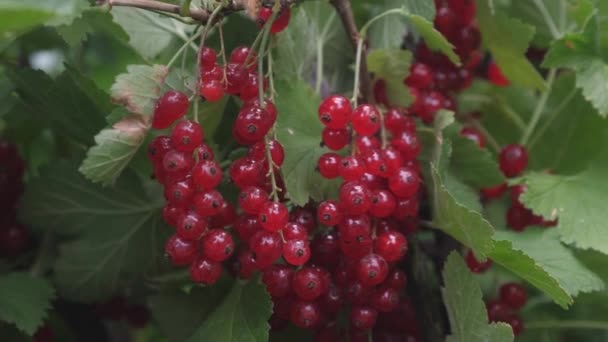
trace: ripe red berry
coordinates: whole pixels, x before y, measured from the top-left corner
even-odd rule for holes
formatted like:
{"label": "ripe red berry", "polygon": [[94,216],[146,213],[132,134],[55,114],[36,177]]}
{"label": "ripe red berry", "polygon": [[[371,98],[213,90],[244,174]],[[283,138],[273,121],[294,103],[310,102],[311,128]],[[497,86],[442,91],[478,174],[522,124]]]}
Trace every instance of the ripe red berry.
{"label": "ripe red berry", "polygon": [[168,127],[174,122],[185,115],[188,109],[189,105],[188,97],[182,92],[171,90],[163,94],[161,98],[159,98],[156,104],[152,120],[152,127],[155,129],[163,129]]}
{"label": "ripe red berry", "polygon": [[506,283],[501,286],[499,291],[500,293],[500,300],[506,304],[510,307],[515,310],[519,310],[526,304],[527,300],[527,292],[525,288],[521,285],[516,283]]}
{"label": "ripe red berry", "polygon": [[192,280],[196,283],[207,285],[213,284],[217,282],[221,276],[223,268],[221,263],[208,260],[204,258],[199,258],[194,262],[193,262],[190,268],[190,276]]}
{"label": "ripe red berry", "polygon": [[168,174],[172,174],[181,176],[185,176],[188,171],[192,168],[193,160],[191,155],[187,153],[182,152],[175,150],[169,150],[163,158],[163,170]]}
{"label": "ripe red berry", "polygon": [[355,306],[351,308],[350,317],[350,322],[353,327],[359,330],[367,330],[371,329],[375,326],[378,314],[376,310],[370,307],[364,306]]}
{"label": "ripe red berry", "polygon": [[175,204],[168,203],[163,207],[163,211],[162,213],[163,219],[169,226],[176,227],[179,219],[181,215],[186,211],[183,207],[174,205]]}
{"label": "ripe red berry", "polygon": [[339,95],[333,95],[321,101],[318,111],[320,121],[327,127],[333,129],[344,129],[351,119],[352,109],[350,102],[346,97]]}
{"label": "ripe red berry", "polygon": [[173,264],[177,266],[184,266],[189,264],[193,262],[196,257],[197,253],[197,247],[195,243],[187,241],[181,238],[177,235],[172,235],[167,241],[165,245],[165,253],[170,259]]}
{"label": "ripe red berry", "polygon": [[340,190],[340,201],[343,205],[343,209],[349,213],[354,215],[361,214],[365,213],[371,206],[371,192],[368,187],[357,181],[354,181],[343,184]]}
{"label": "ripe red berry", "polygon": [[[281,9],[280,13],[276,17],[270,29],[270,33],[278,33],[284,30],[288,26],[290,19],[290,7],[286,7]],[[260,21],[262,27],[266,22],[272,15],[272,8],[262,7],[258,13],[258,17]]]}
{"label": "ripe red berry", "polygon": [[224,93],[224,87],[220,80],[209,80],[206,82],[201,82],[200,89],[200,95],[204,97],[208,102],[217,102],[223,97]]}
{"label": "ripe red berry", "polygon": [[488,81],[489,81],[493,84],[500,87],[504,87],[509,86],[510,82],[502,72],[498,65],[493,61],[488,64],[487,71],[487,75]]}
{"label": "ripe red berry", "polygon": [[510,206],[507,212],[506,217],[507,225],[516,231],[520,232],[524,230],[528,226],[532,224],[534,217],[532,212],[528,209],[520,205],[515,204]]}
{"label": "ripe red berry", "polygon": [[200,51],[199,58],[199,65],[205,68],[209,68],[213,67],[216,63],[217,59],[217,55],[215,51],[211,48],[207,47],[203,47]]}
{"label": "ripe red berry", "polygon": [[498,300],[494,300],[486,303],[487,313],[488,311],[488,317],[489,321],[494,322],[503,322],[511,315],[512,311],[506,304]]}
{"label": "ripe red berry", "polygon": [[317,168],[319,172],[324,178],[329,179],[337,178],[340,174],[340,170],[341,158],[338,154],[334,153],[325,153],[319,157]]}
{"label": "ripe red berry", "polygon": [[436,91],[431,91],[429,92],[420,94],[421,101],[419,110],[418,114],[423,121],[427,124],[433,122],[436,112],[444,107],[445,99],[444,95]]}
{"label": "ripe red berry", "polygon": [[241,191],[238,198],[239,205],[244,212],[248,214],[257,215],[260,211],[262,207],[268,200],[268,193],[262,189],[258,187],[252,186],[248,186]]}
{"label": "ripe red berry", "polygon": [[[259,95],[259,86],[260,78],[257,72],[253,71],[249,71],[243,81],[240,91],[240,96],[241,100],[245,101],[249,101],[253,99]],[[265,91],[267,87],[267,79],[263,78],[262,83],[263,81],[263,90]]]}
{"label": "ripe red berry", "polygon": [[442,6],[437,8],[436,17],[435,15],[434,24],[435,28],[444,35],[448,35],[453,32],[457,29],[458,22],[457,13],[452,10],[446,6]]}
{"label": "ripe red berry", "polygon": [[417,62],[411,65],[410,69],[410,73],[404,82],[409,86],[414,87],[419,89],[423,89],[429,87],[433,81],[433,72],[432,68],[423,63]]}
{"label": "ripe red berry", "polygon": [[514,177],[520,174],[524,171],[527,166],[528,162],[528,155],[527,151],[525,147],[517,144],[511,144],[503,147],[500,153],[499,158],[499,166],[503,173],[507,177]]}
{"label": "ripe red berry", "polygon": [[308,233],[305,227],[299,223],[293,222],[288,222],[282,229],[283,236],[285,240],[301,240],[308,239]]}
{"label": "ripe red berry", "polygon": [[265,285],[268,292],[272,298],[279,298],[284,297],[291,293],[291,284],[294,272],[292,269],[285,265],[280,264],[276,264],[267,268],[262,274],[262,281]]}
{"label": "ripe red berry", "polygon": [[416,194],[418,190],[420,180],[418,174],[414,172],[412,168],[408,167],[402,167],[397,170],[396,174],[391,175],[388,179],[389,183],[389,189],[397,196],[403,198],[407,198],[412,196]]}
{"label": "ripe red berry", "polygon": [[397,261],[404,257],[407,252],[408,248],[407,240],[403,234],[394,231],[390,231],[381,234],[376,238],[374,246],[375,248],[375,252],[381,256],[387,261]]}
{"label": "ripe red berry", "polygon": [[384,115],[384,125],[387,130],[391,132],[391,134],[396,135],[405,130],[411,131],[415,131],[416,126],[415,122],[412,117],[406,115],[400,110],[396,108],[389,108]]}
{"label": "ripe red berry", "polygon": [[235,250],[235,244],[232,235],[225,230],[221,229],[212,229],[203,237],[201,246],[202,246],[203,255],[208,259],[217,262],[221,262],[229,258]]}
{"label": "ripe red berry", "polygon": [[365,136],[371,136],[375,134],[379,131],[381,124],[381,120],[380,113],[376,107],[372,105],[366,104],[362,104],[353,110],[352,117],[352,126],[355,131],[359,134]]}
{"label": "ripe red berry", "polygon": [[350,136],[349,132],[345,129],[332,129],[327,127],[322,130],[322,141],[325,146],[332,150],[336,151],[340,150],[346,146],[349,142]]}
{"label": "ripe red berry", "polygon": [[481,191],[483,198],[488,200],[498,198],[502,195],[507,188],[507,187],[506,183],[502,183],[492,187],[486,188],[482,188]]}
{"label": "ripe red berry", "polygon": [[225,67],[226,80],[225,89],[224,89],[227,94],[236,95],[240,93],[242,85],[247,77],[248,73],[247,69],[240,63],[229,62]]}
{"label": "ripe red berry", "polygon": [[361,258],[357,266],[357,279],[365,286],[374,286],[379,284],[383,282],[386,278],[388,274],[388,264],[386,260],[381,256],[377,254],[369,254]]}
{"label": "ripe red berry", "polygon": [[380,312],[390,312],[394,311],[398,308],[399,302],[399,292],[397,289],[389,287],[382,287],[375,290],[370,299],[371,305],[373,308]]}
{"label": "ripe red berry", "polygon": [[407,278],[406,274],[402,271],[398,269],[394,268],[396,269],[391,270],[387,276],[385,280],[384,285],[390,288],[392,288],[398,291],[404,289],[407,283]]}
{"label": "ripe red berry", "polygon": [[321,311],[319,305],[315,302],[311,302],[298,300],[292,304],[290,314],[290,319],[293,324],[298,327],[304,329],[311,329],[317,326],[321,319]]}
{"label": "ripe red berry", "polygon": [[255,261],[255,266],[259,269],[263,270],[269,266],[281,256],[282,252],[282,246],[283,244],[279,234],[266,231],[260,230],[251,237],[249,241],[249,245],[254,255]]}
{"label": "ripe red berry", "polygon": [[166,185],[164,192],[164,196],[167,201],[177,206],[183,207],[187,207],[191,200],[194,194],[194,188],[192,182],[190,178]]}
{"label": "ripe red berry", "polygon": [[340,176],[347,182],[359,180],[362,177],[366,170],[364,163],[361,159],[355,156],[347,156],[341,159],[339,170]]}
{"label": "ripe red berry", "polygon": [[184,120],[179,122],[174,128],[172,132],[171,137],[172,144],[177,150],[185,152],[192,152],[198,146],[202,143],[203,139],[203,132],[199,124],[193,121],[188,120]]}
{"label": "ripe red berry", "polygon": [[318,222],[324,225],[329,227],[337,225],[341,221],[342,217],[341,209],[339,207],[339,203],[335,201],[331,200],[327,200],[320,203],[317,209],[317,218]]}
{"label": "ripe red berry", "polygon": [[237,134],[246,141],[252,143],[262,140],[272,126],[274,122],[271,121],[271,117],[266,110],[259,107],[248,106],[241,109],[234,123],[234,127]]}
{"label": "ripe red berry", "polygon": [[152,140],[148,146],[147,154],[149,159],[152,163],[156,165],[162,163],[164,156],[169,150],[173,149],[173,146],[171,142],[171,137],[167,136],[158,136]]}
{"label": "ripe red berry", "polygon": [[477,260],[472,251],[469,250],[466,255],[465,260],[469,269],[474,273],[482,273],[484,272],[491,267],[492,263],[493,262],[489,259],[488,258],[485,262],[481,262]]}
{"label": "ripe red berry", "polygon": [[192,170],[192,174],[193,180],[195,185],[199,191],[206,191],[211,190],[215,188],[221,183],[222,177],[222,171],[220,165],[216,161],[208,160],[202,160],[195,164]]}
{"label": "ripe red berry", "polygon": [[261,185],[264,181],[264,172],[262,163],[250,158],[240,158],[231,163],[229,171],[230,177],[235,185],[239,188],[242,189],[248,186],[256,186]]}
{"label": "ripe red berry", "polygon": [[477,144],[480,148],[484,148],[485,146],[485,138],[483,134],[478,130],[472,127],[463,127],[460,132],[461,135],[471,140]]}
{"label": "ripe red berry", "polygon": [[201,238],[207,229],[208,225],[207,221],[197,213],[193,211],[188,211],[181,215],[177,222],[176,231],[176,235],[181,239],[194,242]]}
{"label": "ripe red berry", "polygon": [[300,239],[295,240],[290,240],[286,241],[283,245],[283,257],[286,262],[292,265],[296,266],[300,266],[306,263],[310,259],[311,253],[308,240]]}
{"label": "ripe red berry", "polygon": [[418,156],[421,150],[421,146],[418,140],[416,133],[406,130],[401,132],[394,136],[391,141],[391,145],[401,152],[401,155],[405,162],[406,161],[415,160]]}
{"label": "ripe red berry", "polygon": [[311,259],[314,264],[322,266],[331,269],[335,268],[338,262],[339,256],[340,256],[339,251],[338,239],[337,234],[333,231],[317,234],[311,243]]}
{"label": "ripe red berry", "polygon": [[201,161],[205,160],[205,161],[214,159],[214,154],[213,150],[209,146],[205,144],[202,144],[196,148],[195,151],[197,157],[199,161]]}
{"label": "ripe red berry", "polygon": [[504,320],[504,322],[510,325],[513,331],[513,334],[516,336],[520,335],[523,332],[524,328],[524,323],[523,321],[519,316],[515,315],[511,315]]}
{"label": "ripe red berry", "polygon": [[278,202],[270,201],[266,201],[260,208],[258,215],[258,219],[262,227],[267,230],[271,232],[276,232],[280,230],[287,224],[289,217],[289,213],[287,207],[283,204]]}
{"label": "ripe red berry", "polygon": [[305,267],[296,271],[294,274],[292,282],[292,288],[294,292],[300,299],[312,301],[321,296],[324,292],[328,290],[327,285],[325,285],[320,271],[312,267]]}
{"label": "ripe red berry", "polygon": [[[246,59],[246,58],[250,53],[250,47],[246,46],[239,46],[235,48],[234,48],[230,56],[229,61],[233,63],[240,64],[241,64],[245,63]],[[252,52],[251,53],[251,60],[248,62],[252,62],[257,59],[257,55],[254,51]]]}
{"label": "ripe red berry", "polygon": [[398,220],[402,221],[408,218],[412,218],[418,216],[419,206],[419,201],[416,195],[406,198],[398,198],[397,200],[396,207],[393,213],[392,217]]}

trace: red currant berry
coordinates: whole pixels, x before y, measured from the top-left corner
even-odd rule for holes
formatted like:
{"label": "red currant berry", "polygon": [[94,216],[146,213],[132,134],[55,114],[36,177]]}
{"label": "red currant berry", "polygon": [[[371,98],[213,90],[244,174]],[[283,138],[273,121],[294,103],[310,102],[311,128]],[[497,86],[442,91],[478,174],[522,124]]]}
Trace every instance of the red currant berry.
{"label": "red currant berry", "polygon": [[533,223],[533,213],[528,209],[520,205],[515,204],[510,206],[508,210],[506,215],[507,225],[516,231],[520,232]]}
{"label": "red currant berry", "polygon": [[504,320],[504,322],[510,325],[512,329],[515,336],[518,336],[523,332],[524,328],[524,323],[522,319],[519,316],[515,315],[511,315]]}
{"label": "red currant berry", "polygon": [[188,205],[192,198],[194,194],[194,190],[192,182],[188,177],[188,179],[182,180],[166,186],[164,190],[164,196],[167,201],[177,206],[184,207]]}
{"label": "red currant berry", "polygon": [[382,157],[384,161],[387,168],[386,172],[388,175],[393,174],[401,167],[405,164],[404,163],[401,153],[396,149],[392,147],[388,147],[381,150]]}
{"label": "red currant berry", "polygon": [[190,264],[195,260],[197,253],[197,247],[195,243],[185,240],[181,238],[177,235],[172,235],[167,241],[165,245],[165,253],[170,259],[173,264],[177,266],[184,266]]}
{"label": "red currant berry", "polygon": [[408,248],[407,239],[401,233],[392,231],[393,232],[386,232],[379,235],[376,239],[374,247],[375,252],[384,258],[387,262],[397,261],[404,257],[407,252]]}
{"label": "red currant berry", "polygon": [[381,104],[387,107],[390,105],[386,92],[386,81],[382,79],[376,79],[378,80],[374,83],[373,90],[374,98],[376,102],[376,103]]}
{"label": "red currant berry", "polygon": [[217,187],[221,183],[222,177],[222,171],[220,165],[215,161],[206,160],[202,160],[197,163],[194,167],[192,171],[192,175],[194,183],[198,190],[205,191],[211,190]]}
{"label": "red currant berry", "polygon": [[440,32],[445,35],[449,35],[457,29],[458,21],[457,13],[452,10],[446,6],[442,6],[437,8],[437,12],[434,21],[434,25],[436,29]]}
{"label": "red currant berry", "polygon": [[330,200],[325,201],[320,203],[317,209],[317,218],[318,222],[324,225],[329,227],[337,225],[342,220],[342,214],[338,202]]}
{"label": "red currant berry", "polygon": [[209,81],[201,83],[200,88],[200,95],[204,97],[208,102],[216,102],[223,98],[224,92],[224,88],[220,80],[209,80]]}
{"label": "red currant berry", "polygon": [[240,93],[242,85],[247,77],[248,73],[247,69],[243,65],[238,63],[230,62],[225,66],[226,80],[225,89],[224,89],[227,94],[233,95],[237,95]]}
{"label": "red currant berry", "polygon": [[504,183],[499,184],[499,185],[487,188],[482,188],[481,191],[483,198],[487,200],[499,198],[504,192],[507,188],[507,185]]}
{"label": "red currant berry", "polygon": [[248,158],[241,158],[234,161],[231,165],[229,171],[230,176],[233,182],[238,188],[242,189],[248,186],[257,186],[264,183],[264,175],[263,166],[261,162]]}
{"label": "red currant berry", "polygon": [[283,237],[287,240],[301,240],[308,239],[308,233],[306,229],[303,225],[293,222],[289,222],[282,228]]}
{"label": "red currant berry", "polygon": [[208,260],[204,258],[200,258],[193,262],[190,268],[190,276],[193,282],[202,284],[207,285],[211,285],[217,282],[221,276],[223,269],[221,263]]}
{"label": "red currant berry", "polygon": [[434,76],[432,68],[423,63],[417,62],[411,65],[410,69],[410,73],[404,82],[409,86],[414,87],[419,89],[423,89],[428,87],[432,84]]}
{"label": "red currant berry", "polygon": [[155,129],[163,129],[168,127],[174,122],[185,115],[189,106],[189,101],[187,96],[182,92],[170,90],[166,92],[156,103],[156,104],[152,120],[152,127]]}
{"label": "red currant berry", "polygon": [[341,162],[341,158],[338,154],[334,153],[325,153],[319,157],[318,163],[317,165],[317,169],[322,176],[327,179],[332,179],[338,177],[340,174],[339,170]]}
{"label": "red currant berry", "polygon": [[290,317],[291,322],[296,326],[303,329],[311,329],[317,326],[321,319],[321,312],[320,308],[318,304],[314,302],[301,301],[297,301],[292,304],[291,308]]}
{"label": "red currant berry", "polygon": [[488,315],[489,321],[494,322],[503,322],[510,316],[512,311],[506,304],[498,300],[494,300],[487,303],[486,304]]}
{"label": "red currant berry", "polygon": [[527,151],[525,147],[517,144],[513,144],[504,146],[500,153],[499,158],[499,166],[503,173],[507,177],[514,177],[520,174],[526,169],[528,162],[528,155]]}
{"label": "red currant berry", "polygon": [[502,72],[499,66],[493,61],[488,64],[487,71],[487,77],[488,81],[493,84],[500,87],[505,87],[511,84],[510,83],[510,82]]}
{"label": "red currant berry", "polygon": [[236,209],[233,204],[224,201],[217,214],[210,218],[209,223],[209,227],[216,229],[223,228],[228,226],[232,226],[236,219],[237,218]]}
{"label": "red currant berry", "polygon": [[168,136],[158,136],[152,140],[148,146],[147,154],[149,159],[152,163],[156,165],[161,163],[166,153],[174,148],[171,142],[171,138]]}
{"label": "red currant berry", "polygon": [[229,61],[233,63],[240,64],[244,64],[246,61],[247,56],[251,53],[251,57],[249,62],[254,62],[257,58],[255,51],[250,51],[250,47],[246,46],[239,46],[232,50]]}
{"label": "red currant berry", "polygon": [[268,193],[262,189],[258,187],[252,186],[248,186],[241,191],[238,198],[239,205],[245,213],[253,215],[257,215],[260,211],[262,207],[268,200]]}
{"label": "red currant berry", "polygon": [[223,69],[217,64],[211,67],[200,69],[200,81],[204,83],[210,82],[213,81],[221,81],[223,77]]}
{"label": "red currant berry", "polygon": [[354,181],[343,184],[340,190],[340,201],[348,213],[356,215],[365,213],[371,206],[371,192],[368,187],[364,185],[359,182]]}
{"label": "red currant berry", "polygon": [[505,283],[500,288],[500,300],[506,304],[510,307],[515,310],[519,310],[526,304],[527,300],[527,294],[526,290],[522,285],[515,283]]}
{"label": "red currant berry", "polygon": [[461,135],[471,140],[477,144],[480,148],[484,148],[485,146],[485,138],[483,134],[479,131],[476,129],[472,127],[463,127],[460,132]]}
{"label": "red currant berry", "polygon": [[[248,101],[258,96],[259,94],[259,84],[260,80],[258,74],[254,71],[250,71],[246,76],[242,85],[240,92],[240,98],[244,101]],[[262,80],[263,84],[263,90],[265,91],[267,87],[267,81],[265,78]]]}
{"label": "red currant berry", "polygon": [[416,125],[413,117],[407,116],[398,109],[392,108],[388,109],[384,115],[384,125],[387,130],[391,132],[391,134],[396,135],[406,130],[411,131],[415,131]]}
{"label": "red currant berry", "polygon": [[388,179],[389,183],[389,189],[397,196],[401,198],[406,198],[414,196],[417,193],[420,181],[418,174],[408,167],[402,167],[397,170],[396,174],[391,175]]}
{"label": "red currant berry", "polygon": [[345,129],[332,129],[325,127],[322,132],[322,140],[324,145],[330,149],[335,151],[340,150],[346,146],[349,142],[350,136],[349,132]]}
{"label": "red currant berry", "polygon": [[[272,33],[278,33],[284,30],[288,26],[290,19],[290,7],[286,7],[281,9],[280,13],[276,17],[274,21],[271,26],[270,31]],[[258,15],[261,25],[259,26],[263,26],[266,22],[272,15],[272,8],[262,7],[259,12]]]}
{"label": "red currant berry", "polygon": [[256,267],[262,270],[269,266],[279,258],[281,257],[283,244],[279,234],[261,230],[255,233],[249,241],[250,248],[254,254]]}
{"label": "red currant berry", "polygon": [[372,105],[367,104],[363,104],[355,108],[352,114],[352,126],[355,131],[359,134],[365,136],[371,136],[375,134],[379,131],[381,124],[381,120],[380,113],[376,107]]}
{"label": "red currant berry", "polygon": [[225,202],[223,197],[220,192],[213,190],[197,194],[194,197],[194,206],[198,214],[204,217],[209,217],[217,215],[219,213]]}
{"label": "red currant berry", "polygon": [[359,330],[367,330],[371,329],[375,326],[378,314],[376,310],[370,307],[364,306],[355,306],[351,308],[350,317],[350,322],[353,327]]}
{"label": "red currant berry", "polygon": [[203,139],[203,132],[200,126],[196,123],[192,121],[188,120],[184,120],[179,122],[174,128],[172,132],[171,137],[172,144],[177,150],[185,152],[192,152],[198,146],[202,143]]}
{"label": "red currant berry", "polygon": [[352,109],[350,102],[346,97],[339,95],[332,95],[321,102],[318,111],[320,121],[327,127],[333,129],[344,129],[351,119]]}
{"label": "red currant berry", "polygon": [[373,190],[371,199],[372,203],[369,211],[372,216],[380,218],[387,217],[392,214],[396,207],[396,201],[394,196],[389,191],[385,190]]}
{"label": "red currant berry", "polygon": [[469,250],[466,255],[465,260],[469,269],[474,273],[482,273],[484,272],[491,267],[492,263],[493,262],[489,259],[488,259],[484,262],[482,262],[478,261],[472,251]]}
{"label": "red currant berry", "polygon": [[214,159],[214,153],[212,149],[207,145],[206,144],[202,144],[195,149],[196,156],[197,156],[199,161],[210,161]]}
{"label": "red currant berry", "polygon": [[237,116],[234,125],[237,134],[245,140],[253,143],[262,140],[272,126],[273,122],[271,122],[270,117],[267,111],[259,107],[248,106],[250,107],[243,107]]}
{"label": "red currant berry", "polygon": [[418,216],[419,206],[419,201],[416,195],[408,198],[401,198],[397,199],[396,207],[393,213],[393,217],[398,220],[402,221],[408,218],[412,218]]}
{"label": "red currant berry", "polygon": [[339,257],[339,251],[338,238],[336,233],[332,231],[324,233],[317,234],[311,243],[311,252],[312,256],[311,258],[313,263],[330,269],[334,268],[337,265]]}
{"label": "red currant berry", "polygon": [[395,311],[398,307],[399,303],[399,293],[396,289],[389,287],[381,287],[374,292],[370,298],[371,306],[375,309],[380,312],[391,312]]}
{"label": "red currant berry", "polygon": [[379,284],[383,282],[386,278],[388,274],[388,264],[386,260],[381,256],[377,254],[368,254],[362,258],[359,262],[357,266],[357,279],[365,286],[374,286]]}
{"label": "red currant berry", "polygon": [[169,226],[176,227],[179,219],[181,215],[185,213],[185,209],[183,207],[174,205],[175,204],[167,203],[163,208],[162,216],[165,223],[167,223]]}
{"label": "red currant berry", "polygon": [[179,238],[184,240],[191,241],[197,241],[206,231],[208,227],[208,224],[206,220],[195,212],[190,211],[184,213],[178,220],[176,228],[176,233]]}
{"label": "red currant berry", "polygon": [[311,210],[306,208],[297,207],[293,209],[290,215],[290,221],[302,225],[308,232],[312,232],[316,228],[315,215]]}
{"label": "red currant berry", "polygon": [[281,230],[287,223],[289,219],[289,213],[287,207],[283,204],[278,202],[270,201],[266,201],[261,207],[258,215],[258,219],[262,227],[267,230],[271,232],[276,232]]}
{"label": "red currant berry", "polygon": [[400,291],[405,288],[405,287],[407,283],[407,278],[406,274],[402,271],[397,269],[390,270],[384,283],[384,285],[390,288],[392,288],[398,291]]}
{"label": "red currant berry", "polygon": [[262,228],[258,221],[257,216],[249,215],[239,215],[233,224],[233,228],[237,233],[240,240],[247,242],[254,234],[262,229]]}
{"label": "red currant berry", "polygon": [[324,284],[321,272],[312,267],[305,267],[296,271],[294,274],[292,282],[292,288],[295,294],[300,298],[304,300],[314,300],[321,296],[328,289]]}
{"label": "red currant berry", "polygon": [[235,244],[231,234],[222,229],[211,229],[202,239],[202,244],[203,255],[209,260],[217,262],[221,262],[229,258],[235,250]]}
{"label": "red currant berry", "polygon": [[417,136],[415,132],[411,132],[406,130],[393,137],[391,141],[391,145],[401,152],[401,155],[404,160],[407,161],[413,160],[417,158],[421,150],[421,146],[418,140]]}
{"label": "red currant berry", "polygon": [[300,266],[306,263],[310,259],[311,253],[309,245],[308,240],[299,240],[290,240],[286,241],[283,245],[283,257],[286,262],[292,265],[296,266]]}
{"label": "red currant berry", "polygon": [[425,94],[421,94],[421,107],[418,113],[421,119],[427,124],[433,122],[436,112],[443,108],[445,101],[445,97],[440,93],[435,91],[431,91]]}
{"label": "red currant berry", "polygon": [[175,150],[169,150],[163,158],[163,170],[168,174],[180,175],[178,177],[186,174],[192,167],[193,161],[191,155],[186,153]]}
{"label": "red currant berry", "polygon": [[210,68],[214,66],[216,64],[217,58],[216,52],[211,48],[207,47],[204,47],[200,50],[199,55],[199,65],[205,68]]}
{"label": "red currant berry", "polygon": [[269,267],[263,272],[262,277],[262,281],[265,285],[268,292],[272,298],[281,298],[286,296],[291,293],[291,285],[294,271],[286,265],[276,264]]}
{"label": "red currant berry", "polygon": [[362,160],[355,156],[347,156],[341,159],[339,170],[340,176],[347,182],[359,180],[362,177],[366,170],[364,163]]}

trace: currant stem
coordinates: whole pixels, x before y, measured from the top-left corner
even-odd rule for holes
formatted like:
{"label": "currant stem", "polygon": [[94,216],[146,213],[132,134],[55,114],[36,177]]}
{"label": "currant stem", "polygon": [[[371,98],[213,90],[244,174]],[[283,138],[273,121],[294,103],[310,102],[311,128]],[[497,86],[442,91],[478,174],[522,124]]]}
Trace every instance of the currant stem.
{"label": "currant stem", "polygon": [[371,19],[365,24],[363,26],[360,30],[360,35],[362,36],[366,36],[367,32],[367,31],[371,26],[372,24],[381,19],[389,15],[395,14],[408,15],[409,13],[406,9],[402,8],[394,8],[396,9],[391,9],[384,12],[376,16]]}
{"label": "currant stem", "polygon": [[353,108],[357,107],[358,103],[359,91],[360,91],[359,87],[361,70],[361,65],[363,42],[363,38],[359,37],[357,44],[356,53],[355,72],[354,79],[353,94],[351,100],[353,104]]}
{"label": "currant stem", "polygon": [[546,83],[547,83],[547,90],[543,92],[540,98],[534,111],[531,119],[526,128],[526,130],[520,141],[520,145],[526,145],[536,126],[540,118],[543,113],[547,100],[551,92],[553,83],[556,75],[556,69],[554,68],[549,71]]}
{"label": "currant stem", "polygon": [[570,102],[574,97],[577,93],[578,90],[575,88],[570,92],[554,110],[551,110],[548,116],[543,122],[542,126],[534,133],[533,137],[529,140],[528,148],[530,149],[538,142],[539,138],[543,136],[544,132],[550,127],[554,120]]}
{"label": "currant stem", "polygon": [[[221,22],[218,27],[218,31],[220,40],[221,55],[222,57],[223,65],[226,66],[227,64],[227,60],[226,55],[224,38],[223,31],[223,23]],[[227,81],[226,67],[224,67],[223,70],[223,75],[224,79],[223,80],[226,85]]]}
{"label": "currant stem", "polygon": [[166,66],[169,68],[173,65],[182,52],[195,40],[202,34],[202,31],[199,31],[200,25],[195,28],[196,33],[195,33],[185,41],[185,42],[177,51],[174,55],[169,61]]}

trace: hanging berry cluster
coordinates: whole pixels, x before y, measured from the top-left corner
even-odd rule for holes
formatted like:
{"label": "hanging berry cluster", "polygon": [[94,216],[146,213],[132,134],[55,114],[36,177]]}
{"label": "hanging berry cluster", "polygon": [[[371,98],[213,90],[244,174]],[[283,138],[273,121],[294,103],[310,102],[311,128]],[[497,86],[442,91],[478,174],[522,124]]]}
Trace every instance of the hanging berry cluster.
{"label": "hanging berry cluster", "polygon": [[3,138],[0,138],[0,205],[3,209],[0,213],[0,257],[14,257],[25,251],[30,243],[30,235],[28,229],[17,221],[17,207],[18,201],[24,191],[23,177],[25,169],[25,164],[23,160],[19,155],[15,146]]}
{"label": "hanging berry cluster", "polygon": [[525,288],[519,284],[515,283],[504,283],[499,290],[499,298],[487,302],[486,306],[488,313],[489,320],[492,322],[505,322],[511,326],[515,336],[520,335],[524,329],[524,323],[518,314],[519,310],[527,303],[527,292]]}

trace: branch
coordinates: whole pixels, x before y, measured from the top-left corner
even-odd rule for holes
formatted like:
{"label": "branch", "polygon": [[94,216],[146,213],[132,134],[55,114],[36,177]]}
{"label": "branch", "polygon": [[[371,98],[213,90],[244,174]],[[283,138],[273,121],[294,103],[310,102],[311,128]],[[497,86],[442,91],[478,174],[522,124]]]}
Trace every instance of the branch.
{"label": "branch", "polygon": [[[344,27],[350,38],[354,51],[357,51],[358,42],[360,35],[357,29],[351,5],[349,0],[330,0],[330,2],[335,8],[342,21]],[[359,70],[360,84],[360,92],[364,101],[367,102],[372,98],[371,78],[369,74],[365,57],[366,53],[363,51],[363,57],[361,61]]]}

